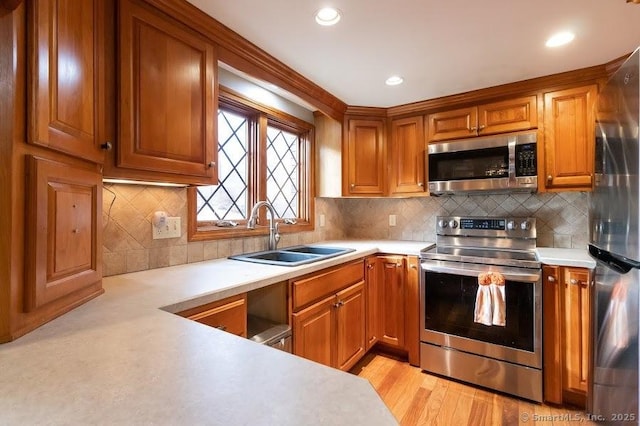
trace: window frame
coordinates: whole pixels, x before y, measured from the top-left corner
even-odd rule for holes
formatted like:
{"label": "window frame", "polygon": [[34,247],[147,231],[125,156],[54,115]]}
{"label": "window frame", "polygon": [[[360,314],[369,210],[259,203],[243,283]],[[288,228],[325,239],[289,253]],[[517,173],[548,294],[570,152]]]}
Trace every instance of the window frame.
{"label": "window frame", "polygon": [[[248,158],[247,195],[248,211],[259,200],[266,199],[267,183],[267,130],[267,125],[299,135],[299,203],[298,201],[299,216],[295,225],[283,224],[283,219],[277,218],[280,233],[294,233],[314,230],[314,218],[315,212],[314,203],[315,189],[314,185],[315,127],[311,124],[286,113],[252,100],[224,86],[219,86],[218,108],[228,109],[247,117],[250,135]],[[217,227],[213,221],[204,223],[197,220],[197,186],[189,186],[187,190],[188,241],[203,241],[219,239],[268,235],[269,229],[266,209],[260,209],[258,226],[254,229],[246,228],[247,220],[237,220],[238,226],[231,228]],[[216,132],[216,151],[217,147],[217,130]]]}

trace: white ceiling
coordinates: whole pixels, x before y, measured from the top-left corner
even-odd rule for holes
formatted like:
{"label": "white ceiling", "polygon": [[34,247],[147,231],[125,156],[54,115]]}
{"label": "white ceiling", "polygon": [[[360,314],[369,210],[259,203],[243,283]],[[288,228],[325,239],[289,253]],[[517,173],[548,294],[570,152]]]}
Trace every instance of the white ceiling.
{"label": "white ceiling", "polygon": [[[640,6],[620,0],[397,0],[393,2],[365,0],[187,0],[349,105],[386,107],[399,105],[605,63],[632,51],[640,45]],[[335,27],[321,27],[314,22],[314,12],[327,4],[342,10],[342,19]],[[549,36],[560,30],[570,30],[576,32],[576,39],[569,45],[552,50],[543,45]],[[392,73],[404,76],[404,84],[393,87],[385,86],[384,82]]]}

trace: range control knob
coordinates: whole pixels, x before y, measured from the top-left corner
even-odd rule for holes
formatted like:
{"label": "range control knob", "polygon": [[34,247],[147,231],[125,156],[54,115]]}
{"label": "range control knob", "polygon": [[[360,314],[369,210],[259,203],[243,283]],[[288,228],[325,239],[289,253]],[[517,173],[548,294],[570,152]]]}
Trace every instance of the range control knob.
{"label": "range control knob", "polygon": [[517,225],[514,220],[509,220],[507,223],[507,228],[508,230],[512,230],[516,229]]}
{"label": "range control knob", "polygon": [[458,222],[455,220],[450,220],[448,224],[450,228],[454,229],[458,227]]}
{"label": "range control knob", "polygon": [[531,225],[528,220],[527,222],[526,220],[520,224],[520,228],[525,231],[529,230],[531,229]]}
{"label": "range control knob", "polygon": [[448,222],[446,220],[442,219],[438,221],[438,227],[441,228],[447,228],[448,224]]}

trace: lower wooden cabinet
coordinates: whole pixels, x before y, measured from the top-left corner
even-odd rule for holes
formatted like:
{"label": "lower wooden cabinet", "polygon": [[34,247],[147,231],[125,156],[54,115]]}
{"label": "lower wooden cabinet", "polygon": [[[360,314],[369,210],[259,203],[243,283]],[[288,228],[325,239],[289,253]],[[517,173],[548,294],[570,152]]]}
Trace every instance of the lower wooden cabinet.
{"label": "lower wooden cabinet", "polygon": [[362,260],[326,270],[292,281],[291,286],[293,353],[308,359],[347,371],[366,353],[366,301],[364,275],[364,264]]}
{"label": "lower wooden cabinet", "polygon": [[367,301],[366,311],[367,323],[367,350],[379,342],[387,347],[407,352],[409,362],[413,365],[419,365],[419,262],[417,256],[381,255],[366,258],[366,279]]}
{"label": "lower wooden cabinet", "polygon": [[589,286],[591,281],[590,270],[582,268],[543,266],[543,298],[543,330],[544,336],[543,345],[544,395],[545,401],[557,404],[569,404],[585,408],[588,384],[590,343],[591,305]]}
{"label": "lower wooden cabinet", "polygon": [[366,350],[365,327],[365,299],[364,280],[332,295],[311,306],[293,314],[292,330],[293,334],[293,350],[295,354],[314,361],[344,370],[350,369],[364,354]]}
{"label": "lower wooden cabinet", "polygon": [[247,337],[247,293],[227,298],[177,313],[179,315],[194,321],[243,337]]}

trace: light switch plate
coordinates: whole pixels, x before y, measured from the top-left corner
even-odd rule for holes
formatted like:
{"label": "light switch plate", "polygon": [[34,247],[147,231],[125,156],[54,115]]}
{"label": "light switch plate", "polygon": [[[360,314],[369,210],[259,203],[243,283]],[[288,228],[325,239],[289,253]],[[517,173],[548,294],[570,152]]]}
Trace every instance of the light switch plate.
{"label": "light switch plate", "polygon": [[153,239],[157,239],[178,238],[181,236],[181,217],[167,217],[166,225],[158,227],[152,225]]}
{"label": "light switch plate", "polygon": [[396,219],[396,215],[389,215],[389,226],[394,227],[392,226],[396,226],[397,222]]}
{"label": "light switch plate", "polygon": [[319,225],[320,227],[324,227],[326,223],[325,215],[324,214],[320,214],[319,217]]}

